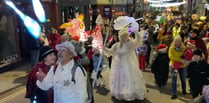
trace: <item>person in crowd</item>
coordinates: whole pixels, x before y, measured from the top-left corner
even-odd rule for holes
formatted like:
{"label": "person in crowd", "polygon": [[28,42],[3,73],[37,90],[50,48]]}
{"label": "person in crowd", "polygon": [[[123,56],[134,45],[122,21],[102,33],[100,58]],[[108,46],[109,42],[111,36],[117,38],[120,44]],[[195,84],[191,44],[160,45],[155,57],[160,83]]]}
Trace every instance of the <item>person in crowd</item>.
{"label": "person in crowd", "polygon": [[202,51],[198,49],[193,52],[192,62],[189,65],[187,69],[188,75],[187,77],[189,78],[189,82],[191,90],[192,97],[194,98],[202,94],[202,89],[204,85],[208,85],[209,84],[209,80],[207,79],[209,76],[209,65],[202,57]]}
{"label": "person in crowd", "polygon": [[121,29],[119,32],[119,42],[115,43],[111,48],[108,48],[104,47],[104,53],[107,55],[111,55],[112,57],[112,61],[110,73],[110,92],[113,97],[119,100],[130,101],[132,101],[136,99],[141,100],[143,100],[145,97],[146,92],[146,88],[143,76],[141,71],[139,70],[137,57],[135,52],[136,48],[142,45],[142,41],[140,37],[140,35],[144,35],[137,32],[139,31],[134,31],[135,35],[135,39],[129,39],[129,33],[127,28],[124,29]]}
{"label": "person in crowd", "polygon": [[75,48],[75,51],[77,54],[78,55],[73,58],[88,71],[87,68],[88,70],[88,66],[90,62],[86,52],[86,48],[85,50],[83,42],[77,41],[72,40],[71,42]]}
{"label": "person in crowd", "polygon": [[157,84],[159,88],[160,88],[164,87],[167,83],[168,78],[169,66],[169,62],[168,51],[167,53],[168,47],[164,44],[159,44],[156,49],[156,52],[157,54],[151,66],[151,70],[153,74],[154,72],[154,77]]}
{"label": "person in crowd", "polygon": [[[193,52],[196,48],[195,45],[195,41],[194,40],[191,40],[187,41],[186,45],[186,49],[182,57],[182,59],[185,59],[187,63],[185,64],[189,64],[189,63],[191,60],[193,56]],[[179,68],[180,68],[181,62],[174,62],[172,66],[172,68],[173,68],[175,73],[177,73]]]}
{"label": "person in crowd", "polygon": [[172,69],[172,65],[176,62],[181,62],[180,69],[179,67],[178,72],[180,76],[182,90],[182,94],[185,95],[186,93],[186,86],[185,73],[185,69],[186,65],[185,64],[185,60],[183,59],[182,58],[184,51],[185,53],[186,48],[183,43],[180,36],[176,36],[178,37],[175,37],[170,47],[168,52],[169,58],[170,60],[169,65],[171,68],[171,74],[172,82],[171,80],[172,88],[172,94],[171,99],[176,99],[177,97],[177,86],[176,88],[177,84],[176,85],[177,81],[177,75],[173,68]]}
{"label": "person in crowd", "polygon": [[187,41],[189,37],[189,27],[187,26],[183,26],[181,30],[180,34],[182,41],[183,42]]}
{"label": "person in crowd", "polygon": [[72,36],[68,34],[64,34],[63,33],[61,42],[70,41],[72,40]]}
{"label": "person in crowd", "polygon": [[89,50],[92,49],[92,45],[93,37],[91,36],[89,36],[87,40],[87,41],[84,42],[84,48],[86,49],[86,53],[88,53]]}
{"label": "person in crowd", "polygon": [[188,40],[186,44],[186,49],[184,55],[183,53],[183,58],[188,61],[187,65],[192,59],[194,50],[196,50],[196,48],[195,41],[193,40]]}
{"label": "person in crowd", "polygon": [[[88,39],[84,44],[84,46],[86,49],[87,56],[90,62],[88,66],[88,70],[87,68],[88,72],[89,70],[90,78],[93,71],[94,68],[93,63],[93,57],[94,51],[93,53],[92,45],[93,37],[91,36],[89,36]],[[91,79],[91,81],[92,81],[92,80]]]}
{"label": "person in crowd", "polygon": [[161,27],[158,31],[157,38],[160,42],[163,38],[166,31],[166,28],[165,27]]}
{"label": "person in crowd", "polygon": [[147,38],[147,43],[148,47],[146,59],[146,66],[149,67],[150,65],[150,57],[153,45],[155,45],[154,38],[154,34],[155,36],[154,32],[154,28],[153,27],[149,25],[148,28],[149,26],[148,31],[149,34]]}
{"label": "person in crowd", "polygon": [[52,89],[50,89],[47,91],[45,91],[39,88],[36,84],[37,79],[36,75],[36,72],[40,71],[38,70],[40,69],[46,74],[47,74],[50,68],[50,66],[54,65],[55,64],[57,59],[56,56],[56,51],[52,49],[48,46],[44,46],[40,51],[39,62],[33,67],[28,76],[26,86],[26,93],[25,97],[30,99],[31,103],[34,103],[34,101],[37,103],[53,103],[53,94]]}
{"label": "person in crowd", "polygon": [[205,42],[200,38],[198,36],[198,30],[194,29],[193,28],[190,32],[190,40],[194,40],[195,42],[196,48],[202,50],[202,51],[204,55],[204,61],[205,59],[207,63],[208,61],[208,53]]}
{"label": "person in crowd", "polygon": [[178,25],[177,22],[172,29],[172,33],[173,37],[174,38],[179,35],[180,35],[181,28],[179,23]]}
{"label": "person in crowd", "polygon": [[146,65],[146,59],[148,48],[147,41],[143,41],[143,44],[139,47],[136,49],[136,54],[137,52],[139,65],[140,70],[145,71]]}
{"label": "person in crowd", "polygon": [[[114,44],[119,41],[118,37],[118,33],[116,33],[112,36],[111,40],[107,43],[107,48],[111,48],[113,44]],[[109,58],[108,56],[109,68],[111,68],[112,58],[112,56],[110,56]]]}
{"label": "person in crowd", "polygon": [[45,45],[45,41],[47,41],[45,34],[42,32],[40,33],[40,37],[37,39],[36,40],[33,36],[32,38],[32,35],[28,35],[27,38],[28,36],[27,41],[27,45],[30,50],[31,63],[31,67],[33,67],[37,62],[38,64],[39,59],[40,49]]}
{"label": "person in crowd", "polygon": [[164,44],[169,48],[173,40],[172,34],[173,33],[169,31],[165,33],[167,34],[162,38],[161,43],[162,44]]}
{"label": "person in crowd", "polygon": [[99,65],[99,61],[101,54],[99,50],[100,49],[95,48],[93,49],[94,53],[92,58],[93,60],[94,70],[97,74],[96,75],[96,86],[103,85],[104,85],[104,80],[102,75],[103,63],[103,59],[102,57],[101,61]]}
{"label": "person in crowd", "polygon": [[145,63],[145,64],[146,65],[144,66],[142,66],[142,68],[144,68],[143,70],[146,68],[144,67],[146,66],[149,66],[150,62],[149,64],[151,50],[152,36],[152,32],[149,27],[148,24],[144,24],[144,26],[143,24],[140,32],[144,33],[143,34],[142,40],[143,42],[143,46],[145,46],[147,47],[143,49],[147,52],[144,54],[146,54],[145,58],[145,62],[144,63],[143,62],[143,59],[142,61],[140,64],[139,62],[140,65]]}
{"label": "person in crowd", "polygon": [[42,33],[41,31],[39,39],[41,42],[42,46],[49,46],[49,41],[46,35],[46,31],[44,25],[42,28]]}
{"label": "person in crowd", "polygon": [[52,33],[50,34],[48,40],[49,38],[49,45],[52,49],[56,49],[55,46],[61,42],[62,38],[61,36],[55,28],[52,28]]}
{"label": "person in crowd", "polygon": [[78,55],[77,54],[75,51],[75,48],[71,42],[66,41],[66,42],[56,45],[56,49],[58,50],[58,63],[56,67],[54,66],[53,65],[47,74],[45,74],[40,68],[39,70],[36,74],[38,79],[36,83],[38,87],[42,89],[43,90],[47,90],[51,88],[53,88],[54,92],[54,103],[86,103],[87,101],[88,96],[87,91],[87,77],[83,74],[86,74],[85,70],[79,66],[77,66],[74,76],[74,79],[73,77],[72,70],[74,66],[75,62],[73,58]]}

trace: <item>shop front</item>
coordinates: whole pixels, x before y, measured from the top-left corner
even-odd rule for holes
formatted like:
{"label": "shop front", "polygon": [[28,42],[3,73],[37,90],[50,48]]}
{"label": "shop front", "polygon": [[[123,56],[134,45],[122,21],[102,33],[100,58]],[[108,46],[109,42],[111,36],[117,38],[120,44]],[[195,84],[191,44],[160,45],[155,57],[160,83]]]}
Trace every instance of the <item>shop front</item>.
{"label": "shop front", "polygon": [[13,11],[4,6],[0,6],[0,68],[1,68],[12,63],[14,63],[20,60],[21,59],[20,55],[19,46],[18,40],[19,41],[16,30],[17,30],[16,21],[15,15]]}

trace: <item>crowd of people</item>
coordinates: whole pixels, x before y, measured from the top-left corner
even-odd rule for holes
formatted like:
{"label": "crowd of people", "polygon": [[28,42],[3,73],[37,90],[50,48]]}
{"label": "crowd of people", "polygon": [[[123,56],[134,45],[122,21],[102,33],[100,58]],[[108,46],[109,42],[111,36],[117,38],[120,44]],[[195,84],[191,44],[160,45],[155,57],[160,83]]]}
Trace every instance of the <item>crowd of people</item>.
{"label": "crowd of people", "polygon": [[[203,86],[208,85],[209,81],[207,78],[209,77],[208,51],[209,47],[209,25],[206,20],[195,19],[191,19],[191,17],[179,17],[169,20],[164,16],[163,22],[156,21],[151,14],[147,13],[143,16],[143,20],[137,21],[139,30],[133,30],[130,32],[127,26],[119,30],[114,30],[114,27],[110,25],[110,31],[111,35],[107,38],[107,43],[103,42],[104,43],[102,48],[92,46],[92,42],[95,38],[89,35],[87,41],[79,41],[79,38],[71,35],[67,31],[61,36],[56,29],[52,27],[52,33],[47,37],[43,32],[39,40],[42,46],[39,49],[36,54],[32,56],[32,68],[28,76],[26,88],[26,95],[25,97],[30,99],[32,103],[35,101],[38,103],[94,103],[93,89],[94,85],[99,86],[104,84],[104,80],[102,75],[103,65],[106,58],[108,60],[110,71],[110,77],[109,84],[111,96],[121,101],[126,101],[143,100],[146,98],[147,90],[145,80],[143,76],[143,71],[146,71],[146,67],[151,67],[151,71],[154,75],[157,87],[162,88],[166,86],[170,74],[171,77],[171,99],[176,99],[178,94],[177,91],[177,76],[180,76],[182,92],[183,96],[187,94],[189,89],[193,98],[202,95]],[[92,73],[96,71],[96,77],[92,79]],[[189,86],[186,86],[186,78],[188,78]],[[154,57],[152,58],[152,50]],[[39,59],[33,59],[39,57]]]}

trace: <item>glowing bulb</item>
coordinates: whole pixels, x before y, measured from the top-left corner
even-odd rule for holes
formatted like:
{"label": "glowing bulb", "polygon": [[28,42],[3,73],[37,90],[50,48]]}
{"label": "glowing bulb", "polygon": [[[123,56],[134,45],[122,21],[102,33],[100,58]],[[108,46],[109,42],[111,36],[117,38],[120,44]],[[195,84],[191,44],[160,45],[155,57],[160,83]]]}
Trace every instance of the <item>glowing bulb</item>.
{"label": "glowing bulb", "polygon": [[165,7],[178,6],[185,4],[187,3],[185,2],[176,2],[174,3],[162,3],[154,4],[150,4],[150,6],[155,7]]}

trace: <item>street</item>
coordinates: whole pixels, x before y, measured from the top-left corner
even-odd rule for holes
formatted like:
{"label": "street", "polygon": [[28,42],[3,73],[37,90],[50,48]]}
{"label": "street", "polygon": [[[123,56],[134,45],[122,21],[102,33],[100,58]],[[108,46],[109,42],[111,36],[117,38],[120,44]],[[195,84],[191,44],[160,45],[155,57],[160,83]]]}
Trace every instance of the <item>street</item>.
{"label": "street", "polygon": [[[178,98],[175,100],[171,100],[170,97],[171,86],[170,79],[168,80],[168,84],[162,89],[160,89],[156,86],[155,85],[154,81],[153,74],[151,73],[149,68],[144,72],[143,72],[147,87],[147,90],[148,92],[146,96],[146,99],[142,101],[137,101],[129,102],[119,101],[111,97],[109,91],[109,86],[108,82],[109,76],[109,70],[108,68],[103,71],[103,76],[105,80],[105,86],[97,87],[95,87],[94,92],[95,103],[185,103],[190,101],[191,100],[191,96],[189,93],[186,95],[181,95],[181,89],[179,84],[180,82],[180,80],[178,80]],[[13,90],[8,92],[0,96],[0,103],[29,103],[29,100],[24,98],[25,92],[25,86],[21,86]],[[187,90],[189,90],[189,89],[187,86]],[[188,84],[186,85],[188,86]]]}

